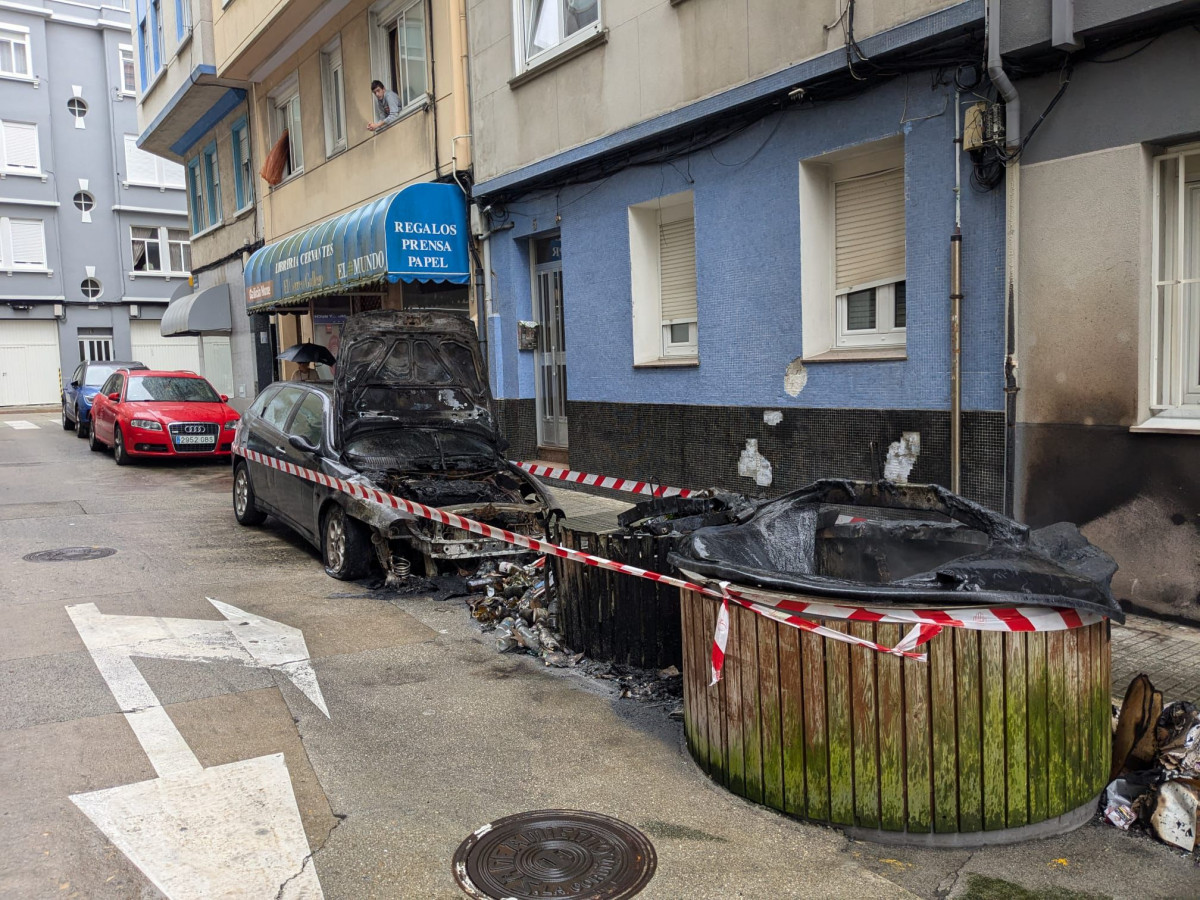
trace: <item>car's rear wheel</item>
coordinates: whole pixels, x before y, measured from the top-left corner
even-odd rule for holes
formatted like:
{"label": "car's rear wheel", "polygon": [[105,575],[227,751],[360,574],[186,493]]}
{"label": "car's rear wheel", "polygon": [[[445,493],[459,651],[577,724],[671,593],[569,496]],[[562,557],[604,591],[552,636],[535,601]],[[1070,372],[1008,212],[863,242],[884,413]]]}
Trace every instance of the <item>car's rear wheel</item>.
{"label": "car's rear wheel", "polygon": [[327,574],[339,580],[353,580],[365,576],[369,570],[371,557],[371,542],[367,527],[362,523],[346,514],[342,506],[333,504],[327,513],[322,524],[322,555]]}
{"label": "car's rear wheel", "polygon": [[118,466],[125,466],[130,464],[131,460],[126,448],[122,431],[119,425],[114,425],[113,449],[114,453],[114,460]]}
{"label": "car's rear wheel", "polygon": [[244,526],[252,526],[260,524],[265,520],[266,516],[256,505],[255,497],[246,462],[237,462],[235,466],[233,484],[233,502],[235,517],[238,523]]}
{"label": "car's rear wheel", "polygon": [[64,430],[69,431],[75,427],[75,423],[72,422],[66,413],[65,404],[64,404],[61,411],[62,419],[62,426]]}
{"label": "car's rear wheel", "polygon": [[90,430],[89,425],[85,424],[83,420],[82,410],[78,407],[76,409],[76,433],[77,437],[82,439],[88,437]]}
{"label": "car's rear wheel", "polygon": [[99,452],[105,449],[105,446],[97,437],[95,428],[94,425],[89,429],[88,437],[90,450],[94,452]]}

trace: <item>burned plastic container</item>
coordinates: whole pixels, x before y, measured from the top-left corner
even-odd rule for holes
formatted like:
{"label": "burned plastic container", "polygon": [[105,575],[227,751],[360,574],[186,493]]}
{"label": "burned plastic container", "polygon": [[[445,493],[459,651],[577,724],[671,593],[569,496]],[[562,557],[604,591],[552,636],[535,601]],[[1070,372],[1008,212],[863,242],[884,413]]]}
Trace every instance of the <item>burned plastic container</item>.
{"label": "burned plastic container", "polygon": [[[938,487],[825,480],[763,505],[741,523],[699,529],[682,540],[669,560],[691,580],[707,585],[726,581],[778,600],[891,610],[954,611],[954,607],[989,607],[1004,617],[1013,608],[1047,606],[1067,610],[1061,621],[1080,625],[1053,631],[987,631],[949,626],[927,644],[928,662],[907,659],[816,635],[732,605],[723,680],[710,688],[710,659],[718,602],[694,592],[681,592],[687,745],[700,766],[731,791],[799,818],[844,826],[857,838],[950,847],[1002,843],[1071,830],[1089,820],[1108,778],[1111,757],[1109,638],[1107,618],[1124,619],[1108,588],[1116,564],[1067,523],[1035,531]],[[825,617],[818,624],[892,648],[906,627],[876,622],[861,612],[855,621]]]}
{"label": "burned plastic container", "polygon": [[[555,580],[559,587],[560,621],[566,645],[594,659],[648,668],[681,667],[682,659],[678,589],[653,582],[555,558]],[[562,520],[559,525],[559,542],[568,547],[663,574],[673,571],[666,557],[679,537],[700,527],[731,523],[752,510],[747,500],[739,495],[713,491],[704,496],[685,499],[676,497],[656,499],[638,504],[618,517],[617,526],[593,517]]]}

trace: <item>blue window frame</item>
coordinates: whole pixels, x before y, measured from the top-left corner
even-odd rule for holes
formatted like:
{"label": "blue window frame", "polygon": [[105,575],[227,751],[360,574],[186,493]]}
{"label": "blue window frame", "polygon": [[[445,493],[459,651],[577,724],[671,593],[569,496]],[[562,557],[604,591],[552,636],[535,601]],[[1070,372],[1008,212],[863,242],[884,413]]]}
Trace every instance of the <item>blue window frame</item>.
{"label": "blue window frame", "polygon": [[161,0],[137,0],[136,4],[138,47],[138,55],[140,63],[140,82],[144,91],[149,82],[160,70],[163,64],[163,52],[162,41],[163,27],[161,9]]}
{"label": "blue window frame", "polygon": [[176,13],[177,39],[182,40],[185,34],[191,28],[191,11],[190,0],[176,0]]}
{"label": "blue window frame", "polygon": [[236,210],[240,211],[252,205],[254,199],[250,149],[247,122],[243,117],[233,124],[231,131],[231,143],[235,185]]}
{"label": "blue window frame", "polygon": [[214,141],[202,150],[204,189],[207,201],[208,226],[215,226],[221,219],[221,208],[219,170],[216,141]]}
{"label": "blue window frame", "polygon": [[205,222],[204,199],[202,187],[200,157],[195,157],[187,163],[188,198],[191,228],[193,234],[200,232],[205,228]]}

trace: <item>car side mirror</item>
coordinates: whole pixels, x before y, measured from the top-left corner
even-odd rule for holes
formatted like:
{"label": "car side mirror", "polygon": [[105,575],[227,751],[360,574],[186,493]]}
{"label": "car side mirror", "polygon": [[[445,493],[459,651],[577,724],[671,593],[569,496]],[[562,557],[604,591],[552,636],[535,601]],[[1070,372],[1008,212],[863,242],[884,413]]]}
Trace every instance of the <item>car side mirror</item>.
{"label": "car side mirror", "polygon": [[118,392],[112,392],[106,395],[108,399],[114,402],[119,402],[120,396]]}
{"label": "car side mirror", "polygon": [[222,402],[227,402],[229,399],[228,395],[222,394],[221,393],[220,398]]}
{"label": "car side mirror", "polygon": [[293,447],[307,453],[313,454],[317,453],[319,448],[314,444],[304,437],[299,435],[289,435],[289,444]]}
{"label": "car side mirror", "polygon": [[80,384],[79,382],[75,380],[74,380],[70,382],[70,386],[77,388],[81,385]]}

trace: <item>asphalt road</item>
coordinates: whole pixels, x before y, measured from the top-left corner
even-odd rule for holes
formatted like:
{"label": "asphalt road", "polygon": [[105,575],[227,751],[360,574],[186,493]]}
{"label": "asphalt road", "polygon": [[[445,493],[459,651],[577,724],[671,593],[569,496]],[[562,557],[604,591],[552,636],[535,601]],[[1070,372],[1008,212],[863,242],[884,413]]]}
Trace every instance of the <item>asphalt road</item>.
{"label": "asphalt road", "polygon": [[[643,830],[655,844],[659,865],[645,898],[980,896],[982,875],[1040,890],[1076,890],[1104,896],[1200,896],[1200,876],[1191,858],[1095,824],[1070,836],[984,851],[909,851],[851,842],[834,830],[794,822],[728,794],[695,768],[667,711],[623,700],[577,674],[545,669],[531,658],[497,654],[460,602],[394,597],[327,578],[314,552],[280,525],[241,529],[231,517],[229,469],[224,465],[160,463],[122,468],[61,429],[54,413],[26,412],[0,418],[0,898],[298,897],[357,898],[462,898],[450,871],[455,848],[490,820],[530,809],[587,809],[616,817]],[[67,547],[111,547],[113,555],[84,561],[26,562],[25,554]]]}

